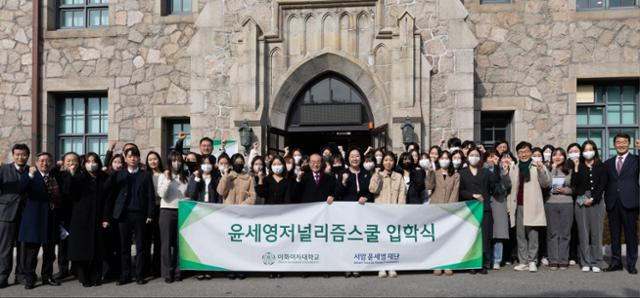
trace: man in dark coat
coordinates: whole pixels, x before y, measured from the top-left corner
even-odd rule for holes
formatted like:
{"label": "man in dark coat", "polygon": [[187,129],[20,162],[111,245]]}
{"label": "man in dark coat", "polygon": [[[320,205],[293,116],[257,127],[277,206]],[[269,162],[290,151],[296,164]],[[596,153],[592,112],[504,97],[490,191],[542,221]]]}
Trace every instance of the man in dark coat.
{"label": "man in dark coat", "polygon": [[136,148],[130,148],[125,151],[125,161],[127,165],[124,169],[112,174],[111,181],[114,192],[108,204],[108,212],[118,223],[120,233],[122,270],[120,279],[116,285],[122,285],[130,283],[132,277],[131,266],[131,232],[135,233],[136,251],[135,278],[138,284],[146,283],[144,276],[145,263],[149,253],[146,243],[147,235],[150,231],[148,225],[151,224],[154,212],[156,195],[151,174],[140,167],[140,151]]}
{"label": "man in dark coat", "polygon": [[16,242],[16,237],[19,226],[19,211],[22,201],[22,196],[19,189],[19,183],[22,175],[27,169],[27,163],[30,153],[28,146],[24,144],[15,144],[12,149],[12,153],[14,162],[0,166],[0,289],[4,288],[8,286],[8,279],[13,266],[13,248]]}
{"label": "man in dark coat", "polygon": [[31,167],[28,173],[24,173],[20,182],[20,189],[24,196],[25,202],[20,224],[18,239],[22,248],[21,263],[25,280],[25,289],[33,289],[37,276],[35,272],[37,265],[38,253],[42,246],[43,252],[43,260],[41,272],[43,285],[60,286],[59,282],[53,278],[53,263],[55,259],[55,244],[59,231],[55,214],[55,209],[60,206],[60,192],[56,180],[50,173],[53,163],[53,158],[51,154],[45,152],[37,155],[36,167]]}
{"label": "man in dark coat", "polygon": [[310,156],[309,163],[310,172],[300,172],[296,180],[296,190],[295,192],[300,202],[304,203],[315,202],[322,202],[326,201],[329,205],[333,202],[336,188],[336,178],[332,175],[326,175],[322,170],[322,157],[318,154],[314,154]]}

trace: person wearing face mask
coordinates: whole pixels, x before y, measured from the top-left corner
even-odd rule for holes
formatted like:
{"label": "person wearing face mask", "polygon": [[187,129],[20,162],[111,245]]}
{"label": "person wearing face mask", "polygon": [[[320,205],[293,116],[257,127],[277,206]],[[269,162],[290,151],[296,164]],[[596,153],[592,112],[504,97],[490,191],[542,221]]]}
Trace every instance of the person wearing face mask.
{"label": "person wearing face mask", "polygon": [[466,159],[465,157],[460,150],[457,150],[453,152],[449,151],[451,155],[451,163],[453,168],[455,172],[459,172],[460,170],[466,166]]}
{"label": "person wearing face mask", "polygon": [[546,144],[542,149],[543,159],[545,166],[547,166],[548,169],[551,169],[553,163],[552,160],[552,155],[555,148],[553,145],[550,144]]}
{"label": "person wearing face mask", "polygon": [[78,280],[84,287],[99,286],[102,282],[102,260],[104,239],[103,232],[110,225],[105,206],[107,197],[108,177],[106,173],[102,172],[102,162],[96,153],[90,152],[87,156],[82,167],[69,167],[62,188],[62,192],[71,205],[71,213],[68,238],[69,244],[68,251],[69,259],[73,262]]}
{"label": "person wearing face mask", "polygon": [[[539,257],[541,265],[549,266],[547,255],[546,227],[539,227]],[[532,150],[532,154],[531,161],[537,163],[541,163],[550,171],[551,169],[548,162],[547,164],[543,157],[543,149],[535,146]],[[543,199],[544,203],[548,200],[551,194],[551,186],[542,189]]]}
{"label": "person wearing face mask", "polygon": [[[436,170],[431,170],[427,175],[426,189],[431,191],[429,204],[441,204],[457,202],[459,198],[459,188],[460,178],[459,173],[455,172],[451,160],[451,153],[448,151],[441,151],[435,162]],[[448,276],[454,275],[452,269],[444,269],[444,274]],[[443,274],[443,270],[434,270],[433,273],[435,276],[439,276]]]}
{"label": "person wearing face mask", "polygon": [[[396,163],[396,156],[391,152],[387,152],[383,158],[383,169],[376,168],[369,184],[369,191],[373,196],[374,204],[406,204],[406,194],[404,181],[402,175],[394,170]],[[397,277],[397,273],[394,269],[387,271],[379,271],[378,276],[380,278],[385,278],[388,276],[393,278]]]}
{"label": "person wearing face mask", "polygon": [[542,188],[548,188],[551,184],[551,178],[548,170],[542,162],[533,162],[531,158],[532,152],[532,144],[522,141],[516,147],[519,161],[517,166],[513,167],[504,167],[503,170],[505,188],[510,190],[513,195],[509,197],[507,204],[509,213],[511,226],[516,226],[517,234],[518,256],[520,264],[513,268],[517,271],[522,271],[537,272],[538,247],[539,241],[538,242],[539,229],[547,224],[545,215]]}
{"label": "person wearing face mask", "polygon": [[217,190],[218,194],[222,197],[223,204],[230,205],[248,204],[252,205],[255,204],[256,196],[254,180],[244,171],[244,165],[245,163],[243,154],[236,153],[231,158],[232,169],[223,174],[218,185]]}
{"label": "person wearing face mask", "polygon": [[[419,155],[418,167],[415,169],[423,172],[425,179],[425,185],[426,185],[429,178],[429,174],[431,171],[432,167],[430,157],[426,152],[424,152]],[[422,191],[421,196],[422,198],[424,203],[428,203],[429,201],[430,190],[426,188]]]}
{"label": "person wearing face mask", "polygon": [[547,248],[550,266],[551,271],[559,270],[566,270],[569,265],[569,258],[571,233],[574,217],[574,208],[572,184],[572,179],[573,163],[567,160],[565,151],[561,148],[556,148],[552,153],[552,162],[551,166],[552,186],[550,198],[545,203],[545,210],[547,217],[548,224],[547,229],[548,233],[547,238]]}
{"label": "person wearing face mask", "polygon": [[171,161],[171,166],[170,170],[166,170],[158,179],[157,195],[161,198],[159,222],[161,246],[161,274],[167,284],[176,281],[181,281],[181,275],[178,266],[178,207],[179,201],[186,199],[187,179],[187,174],[183,167],[183,159],[182,154],[176,151],[172,151],[167,158]]}
{"label": "person wearing face mask", "polygon": [[301,149],[297,149],[297,148],[292,151],[292,155],[294,162],[295,165],[297,166],[301,166],[302,162],[303,156]]}
{"label": "person wearing face mask", "polygon": [[330,146],[326,146],[321,150],[322,156],[322,160],[323,162],[327,161],[331,161],[332,156],[334,155],[333,151]]}
{"label": "person wearing face mask", "polygon": [[[245,167],[244,155],[237,153],[230,158],[232,168],[224,173],[218,184],[217,191],[225,205],[251,205],[255,204],[256,198],[255,184],[253,178],[244,171]],[[245,277],[244,273],[238,272],[236,273],[232,272],[228,274],[228,279],[244,279]]]}
{"label": "person wearing face mask", "polygon": [[185,164],[187,171],[188,175],[192,175],[194,171],[198,170],[198,164],[200,159],[197,157],[196,153],[192,152],[189,152],[186,156],[185,160]]}
{"label": "person wearing face mask", "polygon": [[255,204],[260,205],[264,204],[264,197],[259,194],[257,190],[257,186],[259,182],[265,179],[266,175],[266,169],[264,165],[265,163],[261,156],[255,156],[251,159],[250,170],[249,175],[254,179],[254,183],[256,186],[256,191],[257,195]]}
{"label": "person wearing face mask", "polygon": [[382,168],[383,158],[384,158],[385,152],[382,148],[377,148],[374,153],[374,157],[375,163],[377,168]]}
{"label": "person wearing face mask", "polygon": [[372,154],[368,154],[370,155],[365,155],[363,166],[364,170],[368,171],[369,173],[373,173],[376,167],[376,163]]}
{"label": "person wearing face mask", "polygon": [[403,177],[405,183],[407,202],[407,204],[423,204],[423,199],[421,195],[425,188],[425,176],[423,171],[419,171],[415,169],[416,166],[413,162],[413,158],[409,152],[405,152],[400,155],[399,164]]}
{"label": "person wearing face mask", "polygon": [[[492,224],[492,214],[490,200],[494,186],[500,182],[498,174],[500,170],[496,169],[493,172],[482,166],[481,159],[482,154],[477,147],[471,147],[467,153],[468,157],[468,167],[463,169],[459,172],[460,176],[460,201],[465,201],[476,200],[482,202],[484,206],[484,211],[482,223],[483,243],[483,258],[481,274],[487,274],[490,266],[492,262],[491,247],[493,229]],[[475,268],[470,273],[475,274]],[[497,165],[493,165],[495,168]]]}
{"label": "person wearing face mask", "polygon": [[220,178],[225,174],[231,171],[232,167],[230,158],[225,152],[218,157],[217,166],[218,170],[214,172],[214,175]]}
{"label": "person wearing face mask", "polygon": [[592,140],[586,140],[582,146],[582,157],[574,162],[573,172],[571,179],[576,197],[575,214],[579,236],[580,262],[583,272],[591,272],[600,273],[603,263],[602,245],[604,210],[603,197],[607,182],[607,171],[606,167],[599,157],[597,145]]}
{"label": "person wearing face mask", "polygon": [[148,171],[152,173],[152,178],[156,195],[155,205],[152,223],[150,225],[151,230],[150,237],[146,243],[149,246],[147,251],[151,252],[151,275],[158,278],[161,274],[161,248],[159,220],[160,213],[161,197],[157,194],[159,177],[160,178],[165,171],[164,164],[159,154],[155,151],[151,151],[147,154],[145,163]]}

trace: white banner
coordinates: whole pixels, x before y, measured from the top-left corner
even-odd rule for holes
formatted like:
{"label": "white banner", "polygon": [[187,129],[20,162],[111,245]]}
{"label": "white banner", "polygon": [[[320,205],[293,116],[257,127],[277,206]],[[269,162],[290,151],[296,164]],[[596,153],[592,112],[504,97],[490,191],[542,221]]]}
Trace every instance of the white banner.
{"label": "white banner", "polygon": [[289,205],[225,205],[183,201],[179,205],[179,241],[180,269],[185,270],[224,271],[301,271],[305,272],[324,271],[426,270],[431,269],[463,269],[480,268],[482,264],[482,240],[481,225],[483,209],[482,203],[473,201],[449,204],[423,205],[358,204],[354,202],[317,203]]}

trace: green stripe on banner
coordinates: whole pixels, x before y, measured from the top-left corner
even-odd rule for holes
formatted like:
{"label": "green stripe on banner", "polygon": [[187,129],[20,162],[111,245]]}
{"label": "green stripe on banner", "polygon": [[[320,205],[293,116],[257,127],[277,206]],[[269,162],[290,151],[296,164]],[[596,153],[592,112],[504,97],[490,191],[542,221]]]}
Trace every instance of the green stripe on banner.
{"label": "green stripe on banner", "polygon": [[178,223],[178,228],[182,228],[184,223],[191,213],[193,209],[197,206],[197,202],[193,201],[188,201],[184,200],[186,201],[181,201],[179,202]]}
{"label": "green stripe on banner", "polygon": [[459,263],[456,263],[442,266],[434,267],[434,269],[463,269],[482,268],[482,241],[483,239],[482,234],[480,229],[478,234],[473,244],[467,253]]}
{"label": "green stripe on banner", "polygon": [[452,264],[450,265],[440,266],[432,268],[433,269],[468,269],[481,268],[482,266],[482,257],[463,262]]}
{"label": "green stripe on banner", "polygon": [[195,201],[180,201],[179,204],[179,229],[183,229],[205,217],[215,212],[224,208],[223,204],[217,204],[199,203]]}
{"label": "green stripe on banner", "polygon": [[180,269],[183,270],[207,271],[231,271],[229,270],[224,268],[206,265],[189,261],[184,260],[180,260]]}
{"label": "green stripe on banner", "polygon": [[435,204],[430,206],[436,206],[446,211],[463,219],[475,227],[480,228],[480,223],[482,222],[483,214],[483,203],[475,200],[470,201],[465,201],[466,208],[456,204]]}

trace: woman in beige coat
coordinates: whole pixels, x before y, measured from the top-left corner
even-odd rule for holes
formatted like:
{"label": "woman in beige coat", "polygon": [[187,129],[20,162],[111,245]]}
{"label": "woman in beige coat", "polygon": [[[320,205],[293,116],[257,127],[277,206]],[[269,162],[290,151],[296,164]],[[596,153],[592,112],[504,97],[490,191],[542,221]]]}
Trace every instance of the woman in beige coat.
{"label": "woman in beige coat", "polygon": [[[374,196],[374,203],[381,204],[406,204],[406,193],[404,180],[401,174],[394,171],[396,164],[396,156],[391,152],[386,152],[383,158],[382,171],[378,168],[376,168],[375,173],[372,175],[369,186],[369,190]],[[382,278],[389,276],[390,277],[397,277],[397,272],[393,270],[389,270],[388,275],[386,271],[379,271],[379,277]]]}
{"label": "woman in beige coat", "polygon": [[254,204],[256,200],[256,196],[254,180],[253,178],[244,172],[244,157],[240,154],[234,154],[231,159],[232,169],[227,169],[223,174],[217,188],[217,191],[222,198],[224,204],[229,205]]}
{"label": "woman in beige coat", "polygon": [[509,213],[510,225],[512,227],[516,226],[519,264],[514,269],[518,271],[524,271],[537,272],[538,244],[538,229],[547,225],[546,220],[542,190],[550,186],[551,182],[551,177],[549,172],[542,162],[532,162],[531,158],[532,152],[532,145],[527,142],[522,142],[517,145],[516,149],[519,161],[517,165],[511,166],[504,164],[502,168],[503,174],[508,176],[502,178],[506,189],[510,189],[510,193],[507,199],[507,208]]}
{"label": "woman in beige coat", "polygon": [[[456,172],[451,162],[451,153],[447,151],[442,151],[437,158],[436,167],[436,171],[429,171],[427,178],[427,183],[426,188],[431,191],[431,194],[429,202],[431,204],[441,204],[457,202],[459,197],[460,176],[458,172]],[[433,273],[436,277],[442,275],[442,270],[434,270]],[[453,271],[445,268],[444,273],[449,276],[453,275]]]}

